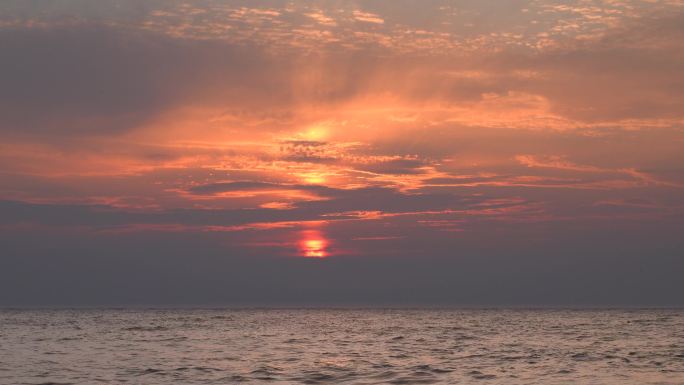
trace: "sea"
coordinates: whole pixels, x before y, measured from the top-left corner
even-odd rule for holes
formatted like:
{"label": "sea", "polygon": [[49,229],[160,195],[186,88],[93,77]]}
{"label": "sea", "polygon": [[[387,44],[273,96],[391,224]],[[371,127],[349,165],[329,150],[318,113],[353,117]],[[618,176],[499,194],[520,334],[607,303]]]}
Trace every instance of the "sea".
{"label": "sea", "polygon": [[80,309],[34,310],[0,309],[0,384],[393,384],[684,384],[684,310],[660,309],[254,309]]}

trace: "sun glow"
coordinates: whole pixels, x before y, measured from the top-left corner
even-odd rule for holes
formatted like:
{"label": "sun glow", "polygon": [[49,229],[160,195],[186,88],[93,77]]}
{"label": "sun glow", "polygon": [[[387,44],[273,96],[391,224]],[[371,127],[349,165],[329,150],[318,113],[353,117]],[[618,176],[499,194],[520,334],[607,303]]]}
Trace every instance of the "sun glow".
{"label": "sun glow", "polygon": [[319,141],[327,139],[329,132],[329,128],[324,124],[317,124],[311,126],[307,128],[302,132],[300,132],[298,136],[305,140]]}
{"label": "sun glow", "polygon": [[320,173],[308,172],[310,173],[305,173],[301,174],[301,177],[305,183],[310,184],[324,184],[326,181],[325,175]]}
{"label": "sun glow", "polygon": [[305,257],[310,258],[325,258],[329,256],[328,246],[329,242],[325,239],[319,231],[315,230],[305,231],[302,234],[302,238],[299,244],[300,248],[300,254]]}

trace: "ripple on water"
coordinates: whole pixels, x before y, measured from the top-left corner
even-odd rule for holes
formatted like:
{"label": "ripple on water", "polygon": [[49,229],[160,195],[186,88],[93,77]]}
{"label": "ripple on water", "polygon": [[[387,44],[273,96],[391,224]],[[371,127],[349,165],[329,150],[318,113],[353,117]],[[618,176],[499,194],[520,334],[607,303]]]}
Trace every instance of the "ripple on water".
{"label": "ripple on water", "polygon": [[638,385],[684,385],[684,310],[590,310],[585,311],[491,310],[238,310],[164,310],[0,311],[0,384],[141,383],[152,385],[221,383],[392,384],[472,383],[518,385],[549,383],[549,379],[567,383],[582,383]]}
{"label": "ripple on water", "polygon": [[472,378],[480,380],[484,380],[495,379],[497,375],[490,374],[486,374],[476,370],[472,371],[468,373]]}

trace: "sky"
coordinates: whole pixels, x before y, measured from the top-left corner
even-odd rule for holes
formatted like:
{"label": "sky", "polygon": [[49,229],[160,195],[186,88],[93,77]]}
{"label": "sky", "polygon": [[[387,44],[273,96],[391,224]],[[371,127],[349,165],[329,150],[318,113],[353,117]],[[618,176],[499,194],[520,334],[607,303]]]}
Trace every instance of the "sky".
{"label": "sky", "polygon": [[0,306],[684,306],[684,265],[684,0],[556,0],[194,1],[21,1],[0,2]]}

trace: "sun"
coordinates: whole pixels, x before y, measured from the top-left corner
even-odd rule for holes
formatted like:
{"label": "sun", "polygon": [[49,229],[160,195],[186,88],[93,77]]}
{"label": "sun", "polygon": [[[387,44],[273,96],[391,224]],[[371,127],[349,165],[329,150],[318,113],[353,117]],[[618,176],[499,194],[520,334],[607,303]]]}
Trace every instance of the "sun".
{"label": "sun", "polygon": [[328,241],[324,238],[321,235],[318,231],[311,231],[307,232],[304,232],[302,240],[300,242],[300,252],[302,256],[309,258],[325,258],[329,256],[328,247]]}
{"label": "sun", "polygon": [[325,244],[323,240],[306,240],[305,243],[305,249],[304,249],[306,257],[311,257],[322,258],[327,255],[324,249],[324,244]]}

